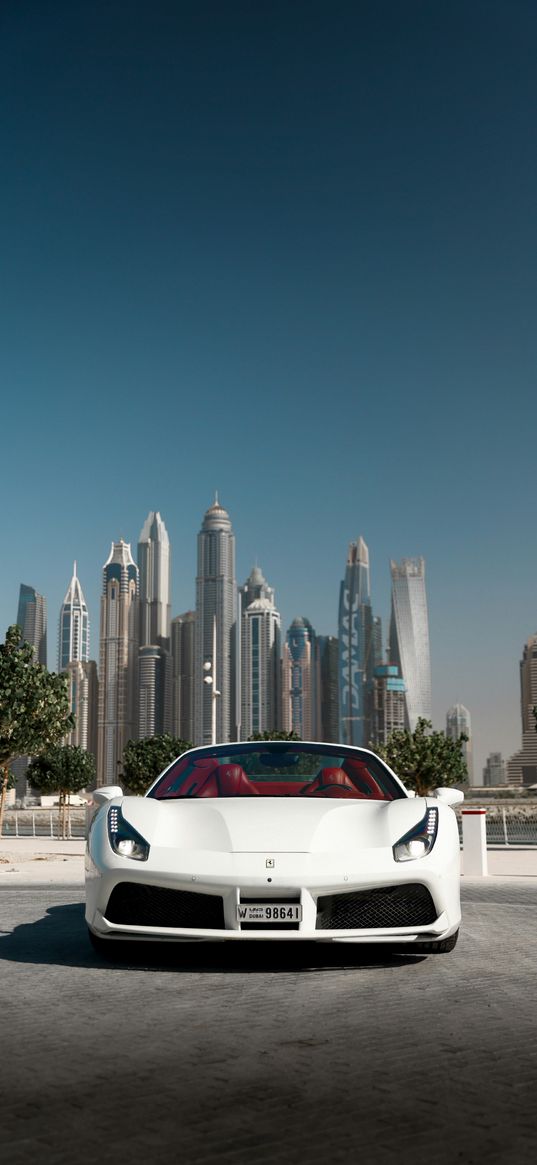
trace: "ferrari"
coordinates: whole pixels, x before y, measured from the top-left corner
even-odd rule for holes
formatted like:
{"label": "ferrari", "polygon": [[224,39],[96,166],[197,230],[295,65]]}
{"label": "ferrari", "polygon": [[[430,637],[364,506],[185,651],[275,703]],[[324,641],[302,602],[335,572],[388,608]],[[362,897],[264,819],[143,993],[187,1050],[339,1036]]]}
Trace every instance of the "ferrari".
{"label": "ferrari", "polygon": [[142,796],[125,795],[119,786],[97,788],[93,794],[93,813],[86,846],[86,919],[91,943],[100,954],[111,955],[118,943],[270,940],[405,945],[420,953],[448,952],[455,947],[460,924],[459,834],[452,806],[464,797],[457,789],[440,787],[426,797],[417,797],[379,757],[369,750],[335,744],[282,741],[250,742],[191,749],[172,762]]}

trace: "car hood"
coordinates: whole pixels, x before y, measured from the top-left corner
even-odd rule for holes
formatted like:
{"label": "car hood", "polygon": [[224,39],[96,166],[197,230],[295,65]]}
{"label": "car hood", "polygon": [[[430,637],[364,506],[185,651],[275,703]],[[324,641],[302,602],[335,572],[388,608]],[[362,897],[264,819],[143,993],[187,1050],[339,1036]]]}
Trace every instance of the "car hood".
{"label": "car hood", "polygon": [[251,852],[332,852],[343,849],[384,847],[392,845],[425,815],[426,799],[402,799],[392,802],[355,802],[350,804],[338,799],[262,798],[195,799],[180,801],[158,801],[151,798],[125,797],[120,802],[123,815],[151,845],[191,850],[232,853]]}

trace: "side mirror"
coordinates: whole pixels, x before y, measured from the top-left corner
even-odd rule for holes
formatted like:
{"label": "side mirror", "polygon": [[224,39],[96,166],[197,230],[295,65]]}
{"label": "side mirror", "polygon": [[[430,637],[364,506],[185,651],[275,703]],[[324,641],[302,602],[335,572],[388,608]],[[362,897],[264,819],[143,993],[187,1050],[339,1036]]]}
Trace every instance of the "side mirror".
{"label": "side mirror", "polygon": [[121,787],[117,786],[106,786],[95,789],[91,794],[92,802],[100,807],[116,797],[123,797],[123,791]]}
{"label": "side mirror", "polygon": [[439,787],[434,790],[433,791],[432,795],[445,804],[453,806],[461,803],[464,799],[464,793],[456,788],[448,787]]}

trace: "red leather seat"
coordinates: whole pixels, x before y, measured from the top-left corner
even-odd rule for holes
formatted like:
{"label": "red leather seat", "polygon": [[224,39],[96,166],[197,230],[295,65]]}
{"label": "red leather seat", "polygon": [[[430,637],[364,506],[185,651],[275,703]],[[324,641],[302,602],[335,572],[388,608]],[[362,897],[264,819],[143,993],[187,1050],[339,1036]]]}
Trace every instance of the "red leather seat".
{"label": "red leather seat", "polygon": [[343,797],[347,799],[358,798],[360,794],[352,780],[341,768],[333,767],[324,767],[312,783],[303,790],[305,795],[312,796]]}
{"label": "red leather seat", "polygon": [[218,767],[213,758],[200,758],[193,762],[193,770],[183,781],[181,792],[182,796],[201,797],[217,797],[219,793],[219,786],[217,777]]}
{"label": "red leather seat", "polygon": [[216,779],[221,797],[224,796],[258,795],[258,791],[252,783],[239,765],[231,764],[219,765],[216,771]]}
{"label": "red leather seat", "polygon": [[356,758],[348,757],[343,761],[342,770],[355,786],[359,795],[373,799],[387,799],[380,786],[370,772],[365,762]]}

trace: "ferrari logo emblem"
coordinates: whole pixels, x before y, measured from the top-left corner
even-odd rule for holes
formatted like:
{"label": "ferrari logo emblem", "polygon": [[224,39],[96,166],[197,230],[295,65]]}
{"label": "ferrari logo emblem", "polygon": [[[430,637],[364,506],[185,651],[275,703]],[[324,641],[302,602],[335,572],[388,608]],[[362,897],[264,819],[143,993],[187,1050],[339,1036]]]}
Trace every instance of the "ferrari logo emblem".
{"label": "ferrari logo emblem", "polygon": [[275,864],[275,862],[273,858],[267,858],[266,861],[266,868],[270,868],[270,869],[274,868]]}

